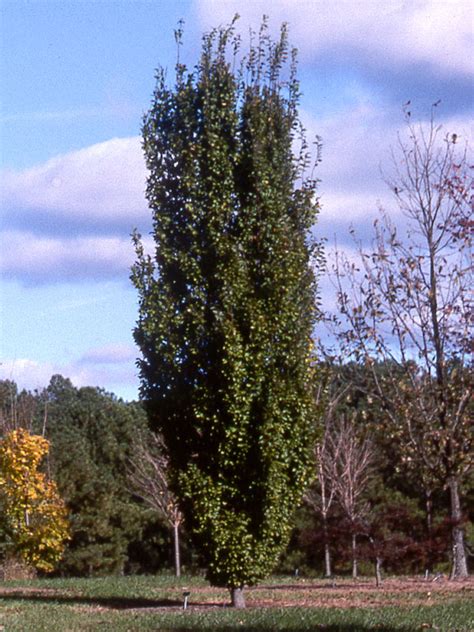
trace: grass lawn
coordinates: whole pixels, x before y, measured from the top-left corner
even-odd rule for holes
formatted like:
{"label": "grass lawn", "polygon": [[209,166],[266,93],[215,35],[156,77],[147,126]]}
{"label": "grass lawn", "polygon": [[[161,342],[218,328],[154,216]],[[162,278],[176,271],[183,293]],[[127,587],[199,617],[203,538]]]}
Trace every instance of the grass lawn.
{"label": "grass lawn", "polygon": [[[351,632],[371,630],[410,632],[416,630],[474,631],[474,579],[456,582],[447,581],[427,582],[418,578],[388,579],[377,589],[372,580],[358,580],[338,579],[334,582],[325,580],[273,578],[258,587],[247,590],[247,610],[233,610],[227,606],[229,600],[227,591],[209,587],[203,579],[186,577],[178,580],[170,576],[114,577],[96,579],[46,579],[0,583],[0,630],[7,632],[70,632],[75,630],[134,631],[144,630],[175,631],[207,630],[219,632],[239,630],[259,631],[283,630],[293,632],[316,630]],[[182,609],[184,587],[190,590],[188,610]]]}

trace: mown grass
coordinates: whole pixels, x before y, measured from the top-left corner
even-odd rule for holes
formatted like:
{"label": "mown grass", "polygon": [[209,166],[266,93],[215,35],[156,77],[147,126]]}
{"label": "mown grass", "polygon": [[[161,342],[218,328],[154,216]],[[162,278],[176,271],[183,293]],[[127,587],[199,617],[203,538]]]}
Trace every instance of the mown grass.
{"label": "mown grass", "polygon": [[[364,632],[370,630],[393,632],[411,632],[415,630],[434,630],[471,632],[474,628],[474,609],[471,590],[452,592],[447,590],[436,595],[423,594],[418,590],[396,595],[398,605],[385,605],[393,602],[394,594],[389,588],[378,591],[376,602],[371,596],[366,605],[351,607],[351,598],[357,605],[361,603],[357,590],[352,588],[343,597],[344,607],[325,607],[324,594],[332,599],[347,587],[342,581],[337,588],[328,584],[321,601],[321,590],[314,604],[310,597],[315,592],[312,587],[293,580],[273,580],[255,592],[249,592],[248,609],[239,612],[223,605],[229,601],[226,591],[210,589],[201,578],[184,578],[179,581],[169,576],[151,577],[115,577],[98,579],[34,580],[23,582],[10,582],[0,585],[0,628],[8,632],[68,632],[78,630],[99,630],[119,632],[144,630],[175,631],[209,630],[215,632],[229,632],[238,630],[303,632],[313,630],[324,630],[328,632]],[[191,590],[190,606],[185,612],[182,608],[182,596],[183,586]],[[428,603],[420,603],[423,597]]]}

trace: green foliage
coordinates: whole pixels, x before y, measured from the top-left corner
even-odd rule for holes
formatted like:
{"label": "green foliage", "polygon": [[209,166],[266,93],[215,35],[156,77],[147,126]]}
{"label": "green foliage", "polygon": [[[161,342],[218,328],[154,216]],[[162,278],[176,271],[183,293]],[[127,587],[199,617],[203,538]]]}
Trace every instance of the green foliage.
{"label": "green foliage", "polygon": [[[309,478],[314,417],[311,337],[316,315],[314,278],[310,258],[320,256],[318,245],[311,245],[308,234],[316,219],[315,181],[305,176],[309,161],[297,111],[299,97],[293,50],[288,64],[289,50],[285,26],[277,43],[271,41],[264,21],[256,44],[239,66],[236,61],[240,41],[231,28],[215,30],[204,36],[200,60],[193,72],[178,62],[174,87],[167,87],[164,71],[158,70],[153,103],[143,123],[143,144],[149,173],[147,196],[152,211],[156,249],[154,259],[145,254],[138,234],[135,238],[138,259],[131,273],[140,301],[135,338],[141,350],[142,395],[147,404],[152,426],[164,434],[176,488],[188,524],[193,530],[208,571],[208,578],[216,585],[236,587],[257,582],[272,569],[290,534],[292,516]],[[293,151],[296,141],[301,140],[301,155],[295,159]]]}
{"label": "green foliage", "polygon": [[[139,535],[147,517],[142,506],[133,500],[126,483],[126,471],[132,440],[136,432],[145,427],[146,419],[143,409],[137,405],[125,403],[98,389],[90,388],[75,388],[70,381],[59,376],[54,376],[48,388],[41,396],[41,408],[45,408],[47,416],[46,435],[51,443],[50,468],[70,511],[72,536],[59,570],[63,573],[86,575],[121,571],[126,560],[128,543]],[[40,410],[40,420],[43,424],[44,410]]]}

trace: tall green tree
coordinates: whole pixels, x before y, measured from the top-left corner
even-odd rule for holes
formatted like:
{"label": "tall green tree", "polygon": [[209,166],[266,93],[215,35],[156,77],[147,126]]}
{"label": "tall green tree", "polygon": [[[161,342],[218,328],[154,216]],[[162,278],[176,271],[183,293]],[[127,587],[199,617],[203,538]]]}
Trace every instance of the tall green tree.
{"label": "tall green tree", "polygon": [[[154,99],[143,123],[143,145],[149,172],[147,196],[153,217],[154,257],[146,256],[139,235],[135,236],[137,259],[131,276],[139,296],[139,316],[134,336],[143,356],[139,362],[143,398],[147,404],[152,427],[162,433],[166,444],[175,490],[205,562],[210,582],[230,589],[234,606],[244,606],[243,587],[257,582],[273,568],[289,537],[293,513],[309,480],[314,419],[311,335],[316,317],[316,287],[311,258],[320,252],[308,235],[318,213],[314,179],[306,173],[311,164],[298,115],[299,88],[295,73],[296,53],[289,49],[285,25],[277,42],[270,40],[265,19],[256,41],[243,61],[239,63],[239,40],[232,27],[216,29],[204,36],[200,60],[192,72],[178,62],[174,86],[168,87],[163,70],[158,70]],[[293,153],[299,140],[301,151]]]}
{"label": "tall green tree", "polygon": [[127,548],[139,536],[146,523],[146,509],[133,499],[127,483],[127,470],[135,436],[146,428],[147,421],[142,407],[136,404],[128,404],[97,388],[87,387],[77,388],[67,379],[57,375],[52,377],[50,384],[41,394],[38,409],[38,425],[44,426],[45,435],[51,443],[48,466],[68,507],[71,520],[71,537],[59,567],[61,573],[80,575],[100,575],[117,572],[122,572],[127,561]]}

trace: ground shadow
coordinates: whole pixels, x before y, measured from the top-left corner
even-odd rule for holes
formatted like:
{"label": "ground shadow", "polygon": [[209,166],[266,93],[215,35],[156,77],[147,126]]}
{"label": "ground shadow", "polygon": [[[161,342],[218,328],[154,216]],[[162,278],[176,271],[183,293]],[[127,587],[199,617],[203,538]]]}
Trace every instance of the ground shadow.
{"label": "ground shadow", "polygon": [[[84,605],[103,607],[117,610],[150,609],[171,609],[181,611],[183,617],[208,610],[230,610],[229,605],[221,603],[195,602],[190,603],[187,612],[182,611],[183,600],[134,598],[126,597],[93,597],[48,593],[23,592],[20,590],[0,594],[0,601],[18,601],[59,604]],[[366,626],[359,623],[351,624],[312,624],[310,628],[305,621],[301,626],[295,625],[284,626],[285,632],[323,632],[393,632],[412,632],[412,628],[404,626],[395,626],[380,624]],[[251,619],[252,606],[242,612],[245,622],[236,621],[235,624],[211,625],[206,629],[210,632],[271,632],[275,630],[274,623],[269,622],[268,624],[264,622],[252,624]],[[190,621],[188,626],[182,619],[177,626],[168,627],[174,632],[195,632],[197,628],[195,622]]]}
{"label": "ground shadow", "polygon": [[23,592],[20,590],[6,593],[0,593],[0,600],[30,601],[47,603],[47,602],[64,604],[79,605],[94,605],[118,610],[148,608],[155,608],[178,607],[184,603],[180,600],[164,599],[129,598],[131,597],[90,597],[79,595],[69,595],[49,593],[45,593]]}
{"label": "ground shadow", "polygon": [[[313,624],[309,628],[307,623],[300,626],[286,626],[279,628],[285,632],[386,632],[413,632],[413,627],[400,627],[388,626],[381,624],[376,624],[372,626],[368,626],[357,624]],[[274,632],[276,628],[274,623],[270,624],[258,624],[254,625],[246,623],[240,624],[218,626],[212,625],[206,628],[207,632]],[[179,627],[169,627],[168,629],[173,632],[196,632],[197,629],[195,625],[184,626],[180,625]]]}

